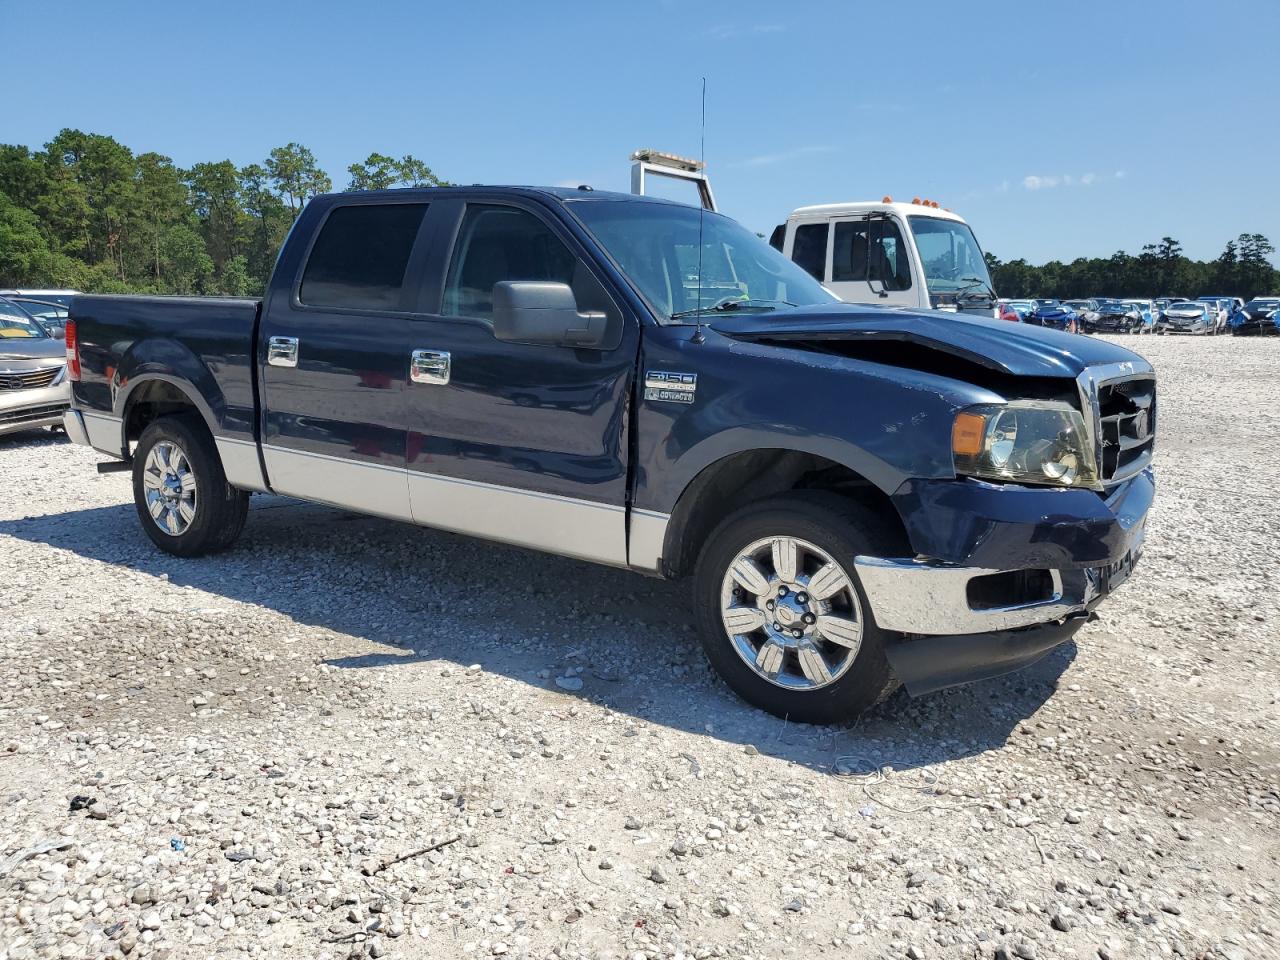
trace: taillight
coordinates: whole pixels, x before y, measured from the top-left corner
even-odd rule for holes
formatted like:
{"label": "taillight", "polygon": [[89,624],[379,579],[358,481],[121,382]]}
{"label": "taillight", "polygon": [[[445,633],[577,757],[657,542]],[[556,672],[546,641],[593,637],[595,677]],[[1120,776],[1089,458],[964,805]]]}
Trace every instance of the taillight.
{"label": "taillight", "polygon": [[81,378],[81,367],[76,329],[76,320],[68,319],[65,325],[65,341],[67,377],[70,381],[79,382]]}

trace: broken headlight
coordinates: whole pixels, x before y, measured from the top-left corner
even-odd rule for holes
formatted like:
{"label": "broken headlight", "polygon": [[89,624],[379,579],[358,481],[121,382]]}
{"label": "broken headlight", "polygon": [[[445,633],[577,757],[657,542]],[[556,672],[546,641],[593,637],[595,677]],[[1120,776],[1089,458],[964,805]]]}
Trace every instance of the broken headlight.
{"label": "broken headlight", "polygon": [[967,408],[956,414],[952,434],[953,457],[956,474],[1020,483],[1101,489],[1095,455],[1081,413],[1066,403],[1047,401],[1016,401]]}

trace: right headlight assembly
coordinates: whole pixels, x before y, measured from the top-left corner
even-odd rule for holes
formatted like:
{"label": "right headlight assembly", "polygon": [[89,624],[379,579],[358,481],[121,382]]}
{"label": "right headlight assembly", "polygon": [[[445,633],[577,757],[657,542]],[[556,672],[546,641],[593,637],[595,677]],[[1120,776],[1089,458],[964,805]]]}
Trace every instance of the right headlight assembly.
{"label": "right headlight assembly", "polygon": [[956,472],[962,475],[1021,483],[1102,490],[1096,460],[1081,413],[1066,403],[1047,401],[1015,401],[1007,403],[969,407],[956,414],[952,434],[953,458]]}

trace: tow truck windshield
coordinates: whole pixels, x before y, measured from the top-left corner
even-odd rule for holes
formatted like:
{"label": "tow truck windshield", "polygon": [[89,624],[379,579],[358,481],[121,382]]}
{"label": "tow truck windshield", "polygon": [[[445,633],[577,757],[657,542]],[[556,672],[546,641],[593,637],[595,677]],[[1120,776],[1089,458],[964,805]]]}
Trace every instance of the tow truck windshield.
{"label": "tow truck windshield", "polygon": [[990,275],[982,252],[971,230],[966,223],[924,216],[909,216],[908,220],[916,242],[930,294],[956,294],[968,291],[994,296]]}
{"label": "tow truck windshield", "polygon": [[[568,205],[638,289],[660,320],[677,322],[697,314],[732,309],[767,311],[788,307],[838,302],[836,298],[809,274],[741,225],[721,215],[677,204],[639,203],[596,199],[584,201],[570,201]],[[699,234],[703,240],[699,256]]]}

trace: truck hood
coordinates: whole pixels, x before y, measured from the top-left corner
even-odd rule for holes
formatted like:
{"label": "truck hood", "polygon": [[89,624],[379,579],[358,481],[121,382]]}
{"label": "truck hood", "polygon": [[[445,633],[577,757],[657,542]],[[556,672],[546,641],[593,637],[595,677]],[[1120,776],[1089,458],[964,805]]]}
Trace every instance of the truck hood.
{"label": "truck hood", "polygon": [[46,337],[36,338],[0,338],[0,365],[6,361],[65,358],[65,346],[62,341]]}
{"label": "truck hood", "polygon": [[716,317],[708,323],[714,331],[734,339],[785,344],[821,343],[825,341],[896,341],[959,358],[1005,374],[1032,377],[1076,377],[1088,366],[1136,361],[1144,369],[1148,363],[1130,351],[1093,338],[968,314],[855,305],[840,305]]}

